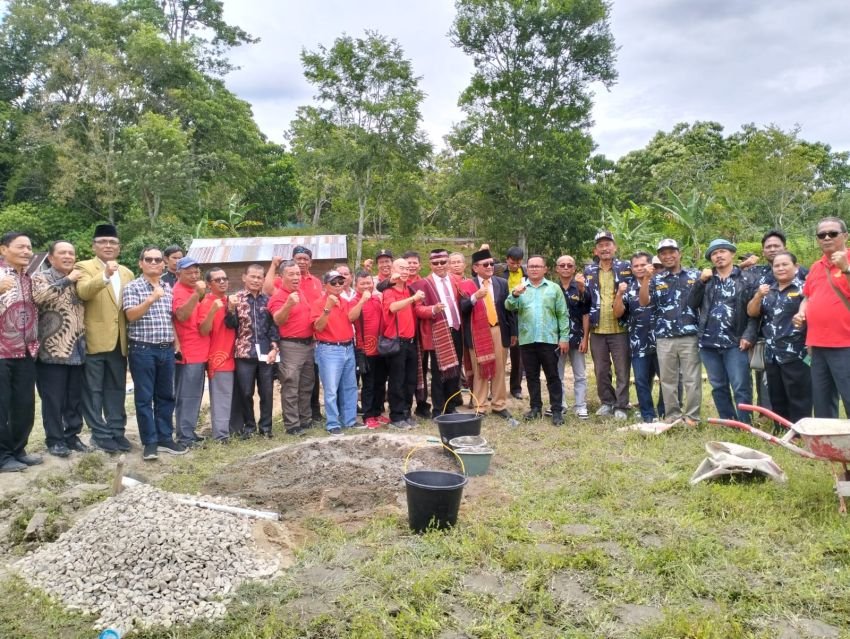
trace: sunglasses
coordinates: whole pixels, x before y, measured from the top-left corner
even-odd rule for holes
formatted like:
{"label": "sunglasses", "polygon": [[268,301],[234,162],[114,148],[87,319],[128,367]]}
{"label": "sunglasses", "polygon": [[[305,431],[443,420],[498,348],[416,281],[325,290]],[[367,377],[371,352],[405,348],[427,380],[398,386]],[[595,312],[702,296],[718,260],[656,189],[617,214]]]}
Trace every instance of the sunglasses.
{"label": "sunglasses", "polygon": [[448,262],[447,258],[442,260],[431,260],[431,264],[434,265],[439,266],[446,265]]}
{"label": "sunglasses", "polygon": [[486,262],[480,262],[479,261],[478,266],[486,268],[489,268],[494,266],[494,262],[492,261],[488,261]]}
{"label": "sunglasses", "polygon": [[328,283],[332,286],[343,286],[345,282],[344,280],[333,280]]}
{"label": "sunglasses", "polygon": [[211,281],[217,283],[221,283],[229,281],[229,277],[225,276],[224,277],[212,278]]}
{"label": "sunglasses", "polygon": [[95,244],[101,245],[116,246],[120,245],[120,241],[116,239],[102,239],[102,238],[94,241]]}
{"label": "sunglasses", "polygon": [[560,263],[556,265],[561,268],[575,268],[575,264],[567,263]]}
{"label": "sunglasses", "polygon": [[161,257],[143,257],[143,261],[148,264],[159,264],[163,262],[165,260]]}
{"label": "sunglasses", "polygon": [[816,237],[821,240],[828,239],[826,238],[833,239],[837,237],[842,233],[839,231],[832,231],[828,231],[820,232],[816,233]]}

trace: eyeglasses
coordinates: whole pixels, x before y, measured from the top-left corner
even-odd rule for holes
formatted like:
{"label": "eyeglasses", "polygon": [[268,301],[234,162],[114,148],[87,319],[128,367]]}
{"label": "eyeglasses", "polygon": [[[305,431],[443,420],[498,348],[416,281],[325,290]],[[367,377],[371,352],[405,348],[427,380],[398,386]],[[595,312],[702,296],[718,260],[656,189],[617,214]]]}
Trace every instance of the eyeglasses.
{"label": "eyeglasses", "polygon": [[145,256],[147,257],[143,257],[143,261],[148,264],[159,264],[163,262],[165,260],[161,257],[149,257]]}
{"label": "eyeglasses", "polygon": [[120,246],[120,241],[116,239],[104,238],[99,238],[95,240],[94,239],[94,243],[99,245],[114,246]]}
{"label": "eyeglasses", "polygon": [[833,239],[839,236],[842,232],[832,230],[834,231],[828,231],[820,232],[816,233],[816,237],[820,240],[828,239]]}
{"label": "eyeglasses", "polygon": [[229,281],[229,279],[227,276],[223,276],[225,277],[211,278],[211,281],[217,283],[221,283]]}
{"label": "eyeglasses", "polygon": [[442,260],[431,260],[431,264],[437,266],[439,266],[446,265],[448,262],[447,258]]}
{"label": "eyeglasses", "polygon": [[557,266],[561,268],[575,268],[575,264],[569,263],[558,263]]}
{"label": "eyeglasses", "polygon": [[479,261],[478,266],[486,268],[490,268],[494,266],[494,262],[492,261],[488,261],[486,262],[480,262]]}
{"label": "eyeglasses", "polygon": [[345,280],[334,280],[328,283],[332,286],[343,286],[345,282],[343,281]]}

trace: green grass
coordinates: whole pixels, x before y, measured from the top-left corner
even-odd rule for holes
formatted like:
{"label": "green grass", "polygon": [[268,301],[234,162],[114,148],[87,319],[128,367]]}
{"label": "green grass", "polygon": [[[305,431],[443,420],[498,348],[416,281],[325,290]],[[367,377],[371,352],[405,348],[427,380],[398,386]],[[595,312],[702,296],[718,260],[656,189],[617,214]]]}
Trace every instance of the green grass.
{"label": "green grass", "polygon": [[[458,525],[452,532],[411,535],[404,515],[375,518],[357,533],[348,533],[326,519],[305,521],[314,539],[298,553],[296,565],[273,582],[242,587],[223,621],[173,629],[153,629],[131,635],[148,639],[395,637],[613,637],[721,639],[769,639],[800,618],[816,619],[842,629],[843,637],[850,637],[850,521],[838,514],[831,473],[825,463],[807,461],[740,432],[708,426],[670,432],[655,439],[615,432],[614,422],[570,420],[558,430],[544,419],[509,431],[500,421],[485,420],[484,433],[497,452],[489,476],[469,480],[485,487],[478,498],[463,504]],[[68,613],[12,578],[0,588],[0,637],[94,637],[88,618]],[[743,479],[689,486],[688,479],[705,455],[704,442],[711,440],[731,441],[769,452],[788,475],[787,484]],[[158,484],[172,490],[193,491],[225,464],[268,448],[270,443],[258,440],[202,449],[176,462]],[[652,607],[657,614],[644,625],[626,626],[617,616],[624,603]],[[565,577],[580,585],[586,599],[576,605],[561,599],[550,584]],[[318,567],[336,572],[341,584],[312,583],[304,575]],[[500,580],[496,593],[483,592],[467,582],[481,575]],[[295,609],[305,601],[323,605],[303,618]]]}

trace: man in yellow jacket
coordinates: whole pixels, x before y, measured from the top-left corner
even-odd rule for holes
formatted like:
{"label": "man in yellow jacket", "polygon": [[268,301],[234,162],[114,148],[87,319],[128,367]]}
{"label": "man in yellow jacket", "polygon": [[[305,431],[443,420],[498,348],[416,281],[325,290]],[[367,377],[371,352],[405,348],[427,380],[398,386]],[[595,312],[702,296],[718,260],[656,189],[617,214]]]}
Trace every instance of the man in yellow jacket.
{"label": "man in yellow jacket", "polygon": [[126,388],[127,346],[126,320],[121,307],[123,288],[135,277],[131,271],[116,262],[121,247],[116,227],[108,223],[96,226],[93,243],[94,258],[76,263],[75,268],[81,272],[76,284],[77,294],[85,304],[86,354],[84,370],[83,415],[92,432],[91,445],[110,453],[131,450],[131,445],[125,436],[126,416],[124,405]]}

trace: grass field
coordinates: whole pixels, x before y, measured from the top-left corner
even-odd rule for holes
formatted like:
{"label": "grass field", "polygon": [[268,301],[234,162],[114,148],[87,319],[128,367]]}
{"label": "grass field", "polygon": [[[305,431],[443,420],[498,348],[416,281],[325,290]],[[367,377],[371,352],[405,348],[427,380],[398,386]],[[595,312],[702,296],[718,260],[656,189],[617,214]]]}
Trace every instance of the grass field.
{"label": "grass field", "polygon": [[[831,473],[826,463],[810,462],[744,434],[705,425],[652,438],[616,432],[613,421],[570,419],[558,430],[545,419],[512,429],[488,417],[482,431],[498,453],[488,476],[469,480],[484,485],[477,498],[462,505],[458,526],[450,532],[411,535],[404,514],[374,519],[353,534],[317,517],[303,522],[312,538],[297,554],[296,564],[273,583],[243,587],[225,619],[215,624],[137,632],[132,637],[159,638],[414,637],[644,637],[741,638],[850,637],[850,521],[838,514]],[[12,577],[0,583],[0,638],[95,637],[90,618],[70,614]],[[704,444],[710,440],[732,441],[769,452],[788,475],[787,484],[742,479],[689,486],[688,479],[705,455]],[[281,440],[199,450],[172,463],[155,483],[170,490],[194,492],[213,473],[233,460],[278,444]],[[708,391],[703,416],[711,415]]]}

